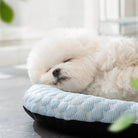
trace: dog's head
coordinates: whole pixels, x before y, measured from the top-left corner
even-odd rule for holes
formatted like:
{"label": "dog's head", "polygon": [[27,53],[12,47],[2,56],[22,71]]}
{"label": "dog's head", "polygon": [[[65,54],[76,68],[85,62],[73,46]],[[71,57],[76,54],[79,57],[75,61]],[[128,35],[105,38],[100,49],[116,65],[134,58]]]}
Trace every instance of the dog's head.
{"label": "dog's head", "polygon": [[42,40],[42,41],[37,47],[33,49],[29,56],[28,61],[28,68],[30,79],[31,77],[32,82],[37,83],[43,83],[45,84],[52,85],[58,88],[66,91],[79,92],[83,91],[93,80],[93,76],[95,71],[96,71],[95,66],[93,62],[92,56],[90,56],[89,51],[78,39],[76,39],[68,37],[62,38],[63,37],[59,37],[57,38],[53,38]]}

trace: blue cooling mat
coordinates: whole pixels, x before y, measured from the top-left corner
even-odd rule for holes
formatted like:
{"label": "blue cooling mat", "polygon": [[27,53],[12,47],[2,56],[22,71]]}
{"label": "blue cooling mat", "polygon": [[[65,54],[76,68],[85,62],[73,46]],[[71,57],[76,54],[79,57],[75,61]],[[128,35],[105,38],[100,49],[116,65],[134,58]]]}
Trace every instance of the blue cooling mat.
{"label": "blue cooling mat", "polygon": [[136,114],[135,124],[138,124],[138,103],[136,102],[132,102],[117,100],[112,100],[104,98],[94,96],[90,95],[86,95],[77,93],[66,92],[58,89],[51,86],[40,84],[34,84],[25,94],[23,100],[23,106],[31,112],[50,117],[53,117],[66,120],[76,120],[88,122],[93,122],[97,121],[100,122],[111,123],[112,122],[122,114],[127,113],[132,113]]}

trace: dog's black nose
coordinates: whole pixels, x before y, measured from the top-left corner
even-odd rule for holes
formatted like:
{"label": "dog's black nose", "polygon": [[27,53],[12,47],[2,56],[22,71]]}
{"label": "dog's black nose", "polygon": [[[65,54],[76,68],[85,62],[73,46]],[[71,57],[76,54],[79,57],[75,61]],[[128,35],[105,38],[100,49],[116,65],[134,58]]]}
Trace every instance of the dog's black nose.
{"label": "dog's black nose", "polygon": [[54,77],[58,77],[60,74],[61,69],[57,68],[59,69],[56,69],[52,72]]}

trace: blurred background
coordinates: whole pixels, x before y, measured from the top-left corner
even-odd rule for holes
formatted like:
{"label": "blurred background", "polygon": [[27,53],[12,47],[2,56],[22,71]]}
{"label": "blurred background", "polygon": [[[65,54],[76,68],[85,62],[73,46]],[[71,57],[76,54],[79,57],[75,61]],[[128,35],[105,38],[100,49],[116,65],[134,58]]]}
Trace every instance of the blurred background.
{"label": "blurred background", "polygon": [[[21,64],[25,63],[28,52],[38,40],[42,38],[49,30],[56,28],[85,28],[91,30],[94,34],[105,35],[126,35],[131,37],[133,36],[137,36],[138,28],[138,0],[57,0],[59,1],[53,0],[1,0],[11,8],[13,15],[12,19],[8,23],[2,20],[1,17],[0,24],[0,66],[5,66],[10,65]],[[6,8],[1,4],[0,8],[4,7],[6,14]]]}
{"label": "blurred background", "polygon": [[[48,138],[52,137],[59,138],[59,136],[69,138],[68,134],[59,133],[52,130],[47,129],[40,126],[29,117],[24,111],[22,107],[22,98],[26,90],[32,85],[28,77],[27,72],[26,65],[26,60],[30,51],[39,40],[43,38],[45,34],[49,31],[56,28],[84,28],[90,30],[93,34],[100,35],[110,35],[117,36],[122,35],[132,37],[138,37],[138,0],[0,0],[0,104],[0,138],[41,138],[39,137]],[[98,132],[97,128],[97,135],[103,136],[103,134]]]}

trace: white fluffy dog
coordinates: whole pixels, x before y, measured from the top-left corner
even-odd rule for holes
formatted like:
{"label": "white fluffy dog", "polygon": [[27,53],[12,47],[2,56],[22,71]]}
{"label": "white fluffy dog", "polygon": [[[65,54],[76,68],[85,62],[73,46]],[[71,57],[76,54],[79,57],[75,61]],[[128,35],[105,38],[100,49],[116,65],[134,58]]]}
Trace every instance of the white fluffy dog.
{"label": "white fluffy dog", "polygon": [[130,77],[132,76],[138,79],[138,43],[135,39],[122,37],[105,37],[93,36],[85,31],[77,30],[58,30],[47,35],[45,39],[40,42],[31,52],[28,59],[28,67],[29,75],[33,83],[41,83],[45,84],[52,85],[60,89],[67,91],[75,92],[100,96],[112,99],[118,99],[127,100],[138,101],[138,93],[131,87],[130,82]]}

